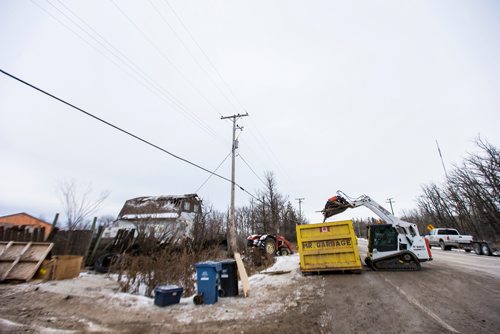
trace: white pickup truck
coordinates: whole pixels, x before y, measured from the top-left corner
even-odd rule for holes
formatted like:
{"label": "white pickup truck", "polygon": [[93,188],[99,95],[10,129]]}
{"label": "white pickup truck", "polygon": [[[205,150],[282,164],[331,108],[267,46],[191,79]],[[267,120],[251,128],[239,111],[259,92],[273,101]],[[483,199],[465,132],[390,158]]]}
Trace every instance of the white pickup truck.
{"label": "white pickup truck", "polygon": [[450,228],[433,228],[429,234],[425,236],[428,241],[430,246],[440,246],[442,250],[450,250],[453,248],[461,248],[468,252],[472,251],[472,245],[473,237],[469,235],[461,235],[456,229]]}

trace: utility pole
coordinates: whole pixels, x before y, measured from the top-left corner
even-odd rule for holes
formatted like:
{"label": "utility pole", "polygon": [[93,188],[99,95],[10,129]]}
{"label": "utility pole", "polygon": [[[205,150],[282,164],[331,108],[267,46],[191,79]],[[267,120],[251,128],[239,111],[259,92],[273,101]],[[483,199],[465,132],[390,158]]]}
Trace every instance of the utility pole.
{"label": "utility pole", "polygon": [[231,183],[231,200],[229,217],[228,232],[228,252],[230,255],[237,251],[236,231],[235,216],[235,153],[237,148],[236,137],[236,129],[243,129],[236,125],[236,120],[242,117],[248,116],[248,112],[244,114],[238,114],[230,116],[221,116],[221,119],[232,119],[233,123],[232,140],[232,160]]}
{"label": "utility pole", "polygon": [[392,204],[396,202],[392,200],[394,199],[392,198],[388,198],[386,203],[389,203],[391,208],[392,215],[394,215],[393,206]]}
{"label": "utility pole", "polygon": [[303,224],[302,223],[301,205],[302,201],[306,200],[304,199],[306,198],[296,198],[295,201],[296,199],[299,203],[299,225]]}

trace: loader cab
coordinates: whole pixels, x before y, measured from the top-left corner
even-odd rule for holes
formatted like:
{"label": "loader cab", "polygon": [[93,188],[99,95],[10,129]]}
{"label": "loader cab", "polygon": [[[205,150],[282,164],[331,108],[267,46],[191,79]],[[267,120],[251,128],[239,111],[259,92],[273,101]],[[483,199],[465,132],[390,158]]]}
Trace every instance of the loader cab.
{"label": "loader cab", "polygon": [[392,225],[388,224],[378,224],[374,225],[368,225],[368,249],[371,254],[375,248],[378,252],[397,251],[398,249],[398,232]]}

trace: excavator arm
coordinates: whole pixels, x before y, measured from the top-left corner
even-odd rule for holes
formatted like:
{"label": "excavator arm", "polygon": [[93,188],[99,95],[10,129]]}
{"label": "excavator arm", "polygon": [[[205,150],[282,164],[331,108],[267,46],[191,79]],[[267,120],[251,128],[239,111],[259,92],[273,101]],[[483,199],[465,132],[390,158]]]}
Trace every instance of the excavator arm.
{"label": "excavator arm", "polygon": [[412,240],[414,236],[419,235],[417,225],[403,221],[393,215],[385,208],[366,195],[363,195],[356,199],[351,199],[342,192],[338,191],[338,195],[330,198],[322,212],[324,216],[324,221],[329,217],[343,212],[349,208],[354,208],[362,206],[368,208],[388,224],[392,224],[395,228],[399,227],[404,230],[405,234]]}

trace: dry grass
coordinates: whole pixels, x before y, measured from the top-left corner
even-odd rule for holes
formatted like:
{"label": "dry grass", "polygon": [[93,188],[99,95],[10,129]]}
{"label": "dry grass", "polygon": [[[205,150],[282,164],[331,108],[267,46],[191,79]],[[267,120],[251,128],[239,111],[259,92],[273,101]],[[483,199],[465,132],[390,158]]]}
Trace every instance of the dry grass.
{"label": "dry grass", "polygon": [[[178,285],[184,287],[184,295],[191,295],[195,293],[195,286],[196,278],[195,263],[200,262],[227,258],[227,253],[218,245],[209,246],[183,241],[160,243],[153,236],[153,240],[141,239],[138,248],[140,252],[122,255],[118,261],[111,267],[111,271],[118,272],[120,287],[122,292],[140,293],[151,297],[156,286],[161,285]],[[248,248],[243,259],[247,272],[249,276],[270,266],[275,262],[275,258],[265,253],[258,248]]]}

